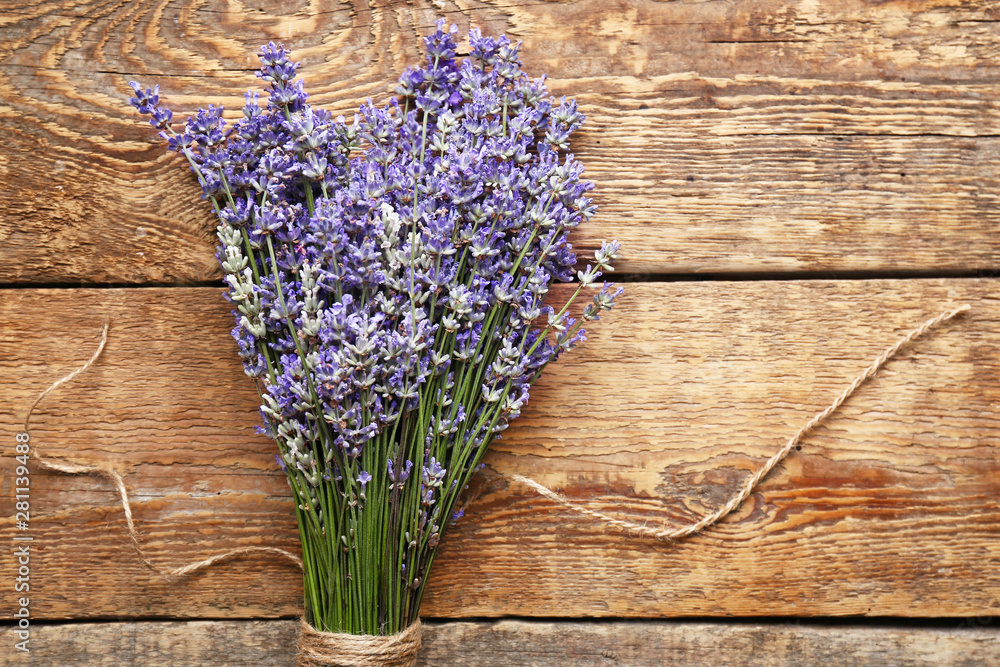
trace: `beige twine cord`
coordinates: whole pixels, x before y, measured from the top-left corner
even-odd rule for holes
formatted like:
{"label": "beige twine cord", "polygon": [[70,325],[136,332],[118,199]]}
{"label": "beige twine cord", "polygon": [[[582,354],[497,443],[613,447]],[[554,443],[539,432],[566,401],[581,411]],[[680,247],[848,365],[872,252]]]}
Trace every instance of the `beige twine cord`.
{"label": "beige twine cord", "polygon": [[630,533],[665,541],[672,541],[698,533],[728,515],[743,503],[764,477],[798,445],[804,437],[819,425],[841,406],[855,391],[869,379],[907,344],[942,323],[971,308],[966,304],[927,320],[884,351],[826,408],[814,416],[791,437],[782,448],[767,461],[764,466],[747,480],[739,492],[720,508],[693,524],[675,529],[658,529],[613,517],[577,504],[562,495],[528,478],[514,474],[506,475],[509,479],[525,484],[542,495],[579,513],[624,530]]}
{"label": "beige twine cord", "polygon": [[386,636],[358,635],[324,632],[318,630],[301,619],[297,658],[297,667],[411,667],[416,664],[417,655],[421,646],[421,624],[419,619],[400,633]]}
{"label": "beige twine cord", "polygon": [[[813,417],[790,438],[785,445],[766,462],[763,467],[746,481],[740,491],[715,512],[688,526],[676,529],[659,529],[613,517],[584,507],[528,478],[515,474],[504,475],[509,479],[527,485],[542,495],[579,513],[634,534],[666,541],[671,541],[698,533],[728,515],[743,503],[765,476],[799,444],[803,438],[832,414],[859,388],[907,344],[942,323],[971,308],[966,304],[927,320],[884,351],[825,409]],[[303,621],[300,643],[300,664],[306,667],[337,665],[351,666],[376,664],[388,667],[413,665],[408,656],[402,661],[391,662],[395,655],[414,656],[420,645],[420,625],[418,621],[399,634],[386,637],[359,636],[320,632]],[[254,546],[230,550],[171,570],[162,570],[147,559],[140,545],[124,481],[118,472],[108,467],[57,462],[37,457],[38,465],[49,470],[69,474],[83,474],[101,476],[111,481],[119,495],[125,516],[130,539],[140,559],[151,570],[167,577],[180,577],[254,553],[269,553],[289,560],[301,568],[303,563],[297,555],[278,547]],[[109,323],[106,319],[98,348],[83,366],[53,383],[36,398],[25,417],[23,429],[27,432],[32,413],[44,397],[90,368],[102,352],[107,341]],[[329,650],[343,657],[333,662],[321,652]],[[357,648],[344,649],[356,640]],[[377,658],[384,662],[372,662]]]}
{"label": "beige twine cord", "polygon": [[[93,465],[85,465],[53,461],[38,457],[35,462],[42,468],[66,474],[78,474],[100,476],[110,481],[118,492],[126,520],[128,533],[132,544],[141,562],[154,572],[169,577],[180,577],[254,553],[268,553],[289,559],[301,568],[303,563],[298,556],[281,548],[264,546],[252,546],[229,550],[175,569],[163,570],[152,563],[145,555],[140,545],[126,488],[122,477],[115,469]],[[45,396],[85,371],[95,363],[103,350],[107,341],[110,321],[105,320],[102,330],[100,343],[90,359],[80,368],[59,379],[41,393],[31,405],[24,420],[23,429],[27,432],[33,411]]]}

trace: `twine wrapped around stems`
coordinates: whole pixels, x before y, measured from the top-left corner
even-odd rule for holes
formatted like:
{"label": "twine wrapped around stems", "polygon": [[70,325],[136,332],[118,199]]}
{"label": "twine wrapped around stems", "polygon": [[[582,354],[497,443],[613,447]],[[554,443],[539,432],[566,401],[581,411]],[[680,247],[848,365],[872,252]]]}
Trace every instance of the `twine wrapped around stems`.
{"label": "twine wrapped around stems", "polygon": [[316,629],[302,618],[296,660],[297,667],[414,667],[421,644],[421,624],[419,619],[397,634],[384,636],[368,635],[359,635],[325,632]]}

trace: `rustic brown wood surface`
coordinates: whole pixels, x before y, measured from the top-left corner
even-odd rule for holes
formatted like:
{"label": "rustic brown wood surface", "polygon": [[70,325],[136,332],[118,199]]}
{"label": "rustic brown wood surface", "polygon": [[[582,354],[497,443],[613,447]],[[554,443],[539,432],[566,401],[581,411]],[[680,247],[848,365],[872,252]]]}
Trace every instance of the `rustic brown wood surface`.
{"label": "rustic brown wood surface", "polygon": [[[622,617],[813,615],[972,616],[1000,611],[1000,304],[994,279],[868,281],[775,281],[633,284],[617,309],[594,328],[591,339],[546,372],[522,418],[498,441],[488,460],[492,472],[524,474],[598,510],[653,524],[684,525],[716,507],[807,419],[830,402],[872,358],[909,328],[947,307],[969,302],[973,309],[904,352],[802,445],[733,516],[705,533],[673,545],[629,536],[582,518],[518,485],[487,478],[470,511],[447,538],[424,608],[427,617],[479,616]],[[161,567],[174,567],[238,545],[275,545],[294,550],[297,536],[285,482],[275,465],[272,444],[252,432],[258,398],[237,362],[227,307],[217,288],[7,289],[0,304],[0,430],[12,435],[38,391],[91,356],[104,316],[112,319],[106,351],[92,368],[44,400],[32,418],[30,431],[39,456],[114,466],[125,476],[146,552]],[[130,549],[116,495],[104,479],[34,472],[32,479],[32,612],[45,619],[129,617],[221,618],[291,616],[301,609],[300,575],[293,565],[258,555],[174,582],[147,572]],[[4,475],[0,526],[12,533],[11,476]],[[2,561],[0,581],[13,580],[12,560]]]}
{"label": "rustic brown wood surface", "polygon": [[532,73],[548,72],[553,92],[577,96],[590,120],[574,147],[597,186],[601,214],[575,237],[580,248],[592,248],[601,238],[617,238],[625,244],[623,271],[643,273],[799,271],[913,271],[963,273],[1000,267],[997,159],[1000,148],[999,1],[916,0],[869,4],[861,1],[639,2],[376,2],[199,0],[98,2],[7,0],[0,16],[0,243],[0,283],[150,282],[177,283],[217,279],[211,215],[194,198],[195,185],[176,156],[166,156],[150,128],[125,104],[130,79],[162,84],[165,100],[183,112],[210,101],[223,102],[237,115],[243,89],[255,84],[253,50],[269,39],[283,39],[301,57],[314,102],[349,114],[367,96],[382,101],[403,68],[419,59],[419,36],[440,14],[466,28],[473,24],[523,40],[525,67]]}
{"label": "rustic brown wood surface", "polygon": [[[419,39],[436,17],[520,39],[526,71],[548,74],[552,93],[577,97],[588,120],[573,146],[595,188],[600,214],[574,237],[581,250],[616,237],[626,246],[619,270],[633,280],[705,273],[790,280],[632,283],[620,307],[593,328],[591,340],[549,370],[522,418],[496,445],[464,519],[448,535],[427,597],[424,666],[581,665],[993,664],[1000,662],[995,620],[1000,601],[1000,282],[985,277],[1000,270],[1000,0],[562,1],[334,2],[330,0],[5,0],[0,15],[0,434],[9,444],[37,393],[90,356],[105,316],[112,320],[107,349],[94,367],[41,403],[30,426],[35,452],[54,459],[112,466],[125,476],[145,552],[166,569],[238,546],[266,545],[298,550],[287,485],[273,462],[274,444],[254,433],[256,394],[239,367],[221,288],[188,285],[218,280],[213,221],[192,178],[126,104],[129,79],[161,84],[164,100],[182,115],[207,102],[224,102],[233,118],[254,78],[256,47],[274,38],[295,49],[314,103],[348,115],[367,97],[384,101],[397,75],[420,57]],[[33,663],[68,665],[291,665],[296,621],[302,605],[300,572],[283,560],[257,554],[175,582],[147,571],[131,551],[118,498],[105,479],[45,473],[35,467],[31,482]],[[909,328],[939,311],[967,301],[973,309],[902,353],[771,474],[738,512],[702,535],[671,545],[631,536],[578,516],[501,475],[524,474],[591,508],[652,525],[685,525],[718,506],[807,419],[830,402],[876,354]],[[928,627],[762,624],[751,617],[851,616],[957,617]],[[14,535],[14,477],[0,475],[0,540]],[[19,662],[10,625],[3,632],[0,663]],[[647,620],[695,616],[744,618],[728,624]],[[0,583],[14,580],[14,560],[1,559]],[[63,620],[147,619],[142,622],[49,624]],[[90,289],[105,282],[165,287]],[[561,618],[565,621],[496,620],[502,616]],[[799,280],[816,275],[873,280]]]}
{"label": "rustic brown wood surface", "polygon": [[[560,623],[516,621],[425,623],[419,667],[580,667],[685,665],[691,667],[781,667],[791,665],[888,665],[912,667],[977,666],[1000,663],[1000,644],[992,627],[996,619],[986,618],[952,623],[942,628],[906,628],[833,625],[642,622]],[[297,627],[296,620],[256,621],[93,623],[40,626],[32,643],[32,662],[71,667],[147,667],[154,664],[187,667],[293,667]],[[0,634],[6,648],[15,640],[9,628]]]}

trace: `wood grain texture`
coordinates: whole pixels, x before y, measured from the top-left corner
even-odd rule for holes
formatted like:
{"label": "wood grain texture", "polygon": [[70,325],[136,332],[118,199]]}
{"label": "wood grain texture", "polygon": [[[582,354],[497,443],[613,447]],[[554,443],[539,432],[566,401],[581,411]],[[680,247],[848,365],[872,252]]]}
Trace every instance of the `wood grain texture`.
{"label": "wood grain texture", "polygon": [[591,249],[603,238],[618,238],[626,245],[622,271],[641,273],[800,271],[969,271],[1000,268],[997,162],[1000,155],[999,1],[911,0],[893,2],[762,0],[747,2],[531,2],[451,0],[429,3],[244,0],[103,0],[99,2],[9,0],[0,19],[0,201],[1,283],[71,282],[176,283],[217,279],[211,214],[197,200],[195,183],[176,156],[164,156],[151,130],[125,104],[130,79],[162,84],[165,99],[179,111],[191,111],[200,103],[223,102],[237,114],[243,89],[253,85],[254,50],[269,39],[282,39],[296,51],[315,103],[349,114],[368,96],[383,101],[397,75],[419,57],[419,38],[436,16],[522,39],[526,70],[549,73],[553,92],[577,96],[589,120],[574,147],[595,183],[600,215],[574,238],[580,248]]}
{"label": "wood grain texture", "polygon": [[[464,519],[446,539],[423,610],[430,619],[483,616],[622,617],[817,615],[976,616],[1000,611],[1000,309],[995,279],[631,284],[619,308],[594,327],[589,341],[550,369],[534,390],[530,404],[487,459],[491,472],[524,474],[594,508],[638,521],[683,525],[715,508],[801,424],[833,399],[872,358],[905,331],[947,307],[968,301],[973,310],[902,353],[763,483],[741,510],[703,534],[670,546],[611,531],[495,476],[486,477]],[[45,399],[32,418],[31,436],[39,456],[112,465],[124,474],[147,555],[162,566],[174,567],[238,545],[264,544],[296,549],[297,536],[285,481],[275,466],[272,443],[252,432],[257,396],[238,365],[226,305],[215,288],[0,290],[0,437],[10,444],[36,394],[91,355],[104,316],[112,321],[107,347],[96,366]],[[32,479],[32,610],[37,618],[264,618],[301,612],[300,574],[287,563],[260,556],[234,562],[176,583],[148,573],[129,548],[117,499],[104,480],[34,472]],[[0,493],[0,540],[13,533],[12,476],[4,474]],[[0,563],[0,580],[13,580],[10,560]]]}
{"label": "wood grain texture", "polygon": [[[779,623],[603,622],[589,623],[502,620],[490,622],[425,622],[419,667],[589,667],[657,667],[676,664],[692,667],[779,667],[833,664],[845,666],[894,665],[903,667],[978,666],[1000,662],[1000,642],[993,618],[985,618],[941,628],[862,627],[849,625],[803,625]],[[33,626],[31,661],[11,653],[9,665],[46,663],[66,667],[145,667],[152,664],[191,667],[293,667],[297,630],[296,620],[113,623],[89,623]],[[15,641],[11,628],[4,629],[1,656]]]}

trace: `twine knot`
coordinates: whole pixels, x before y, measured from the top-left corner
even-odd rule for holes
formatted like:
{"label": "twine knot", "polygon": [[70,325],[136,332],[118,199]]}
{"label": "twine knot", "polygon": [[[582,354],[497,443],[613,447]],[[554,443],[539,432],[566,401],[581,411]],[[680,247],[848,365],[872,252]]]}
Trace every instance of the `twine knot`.
{"label": "twine knot", "polygon": [[399,633],[392,635],[359,635],[321,631],[308,624],[303,617],[301,621],[296,662],[297,667],[413,667],[416,663],[418,652],[421,646],[421,624],[419,619]]}

